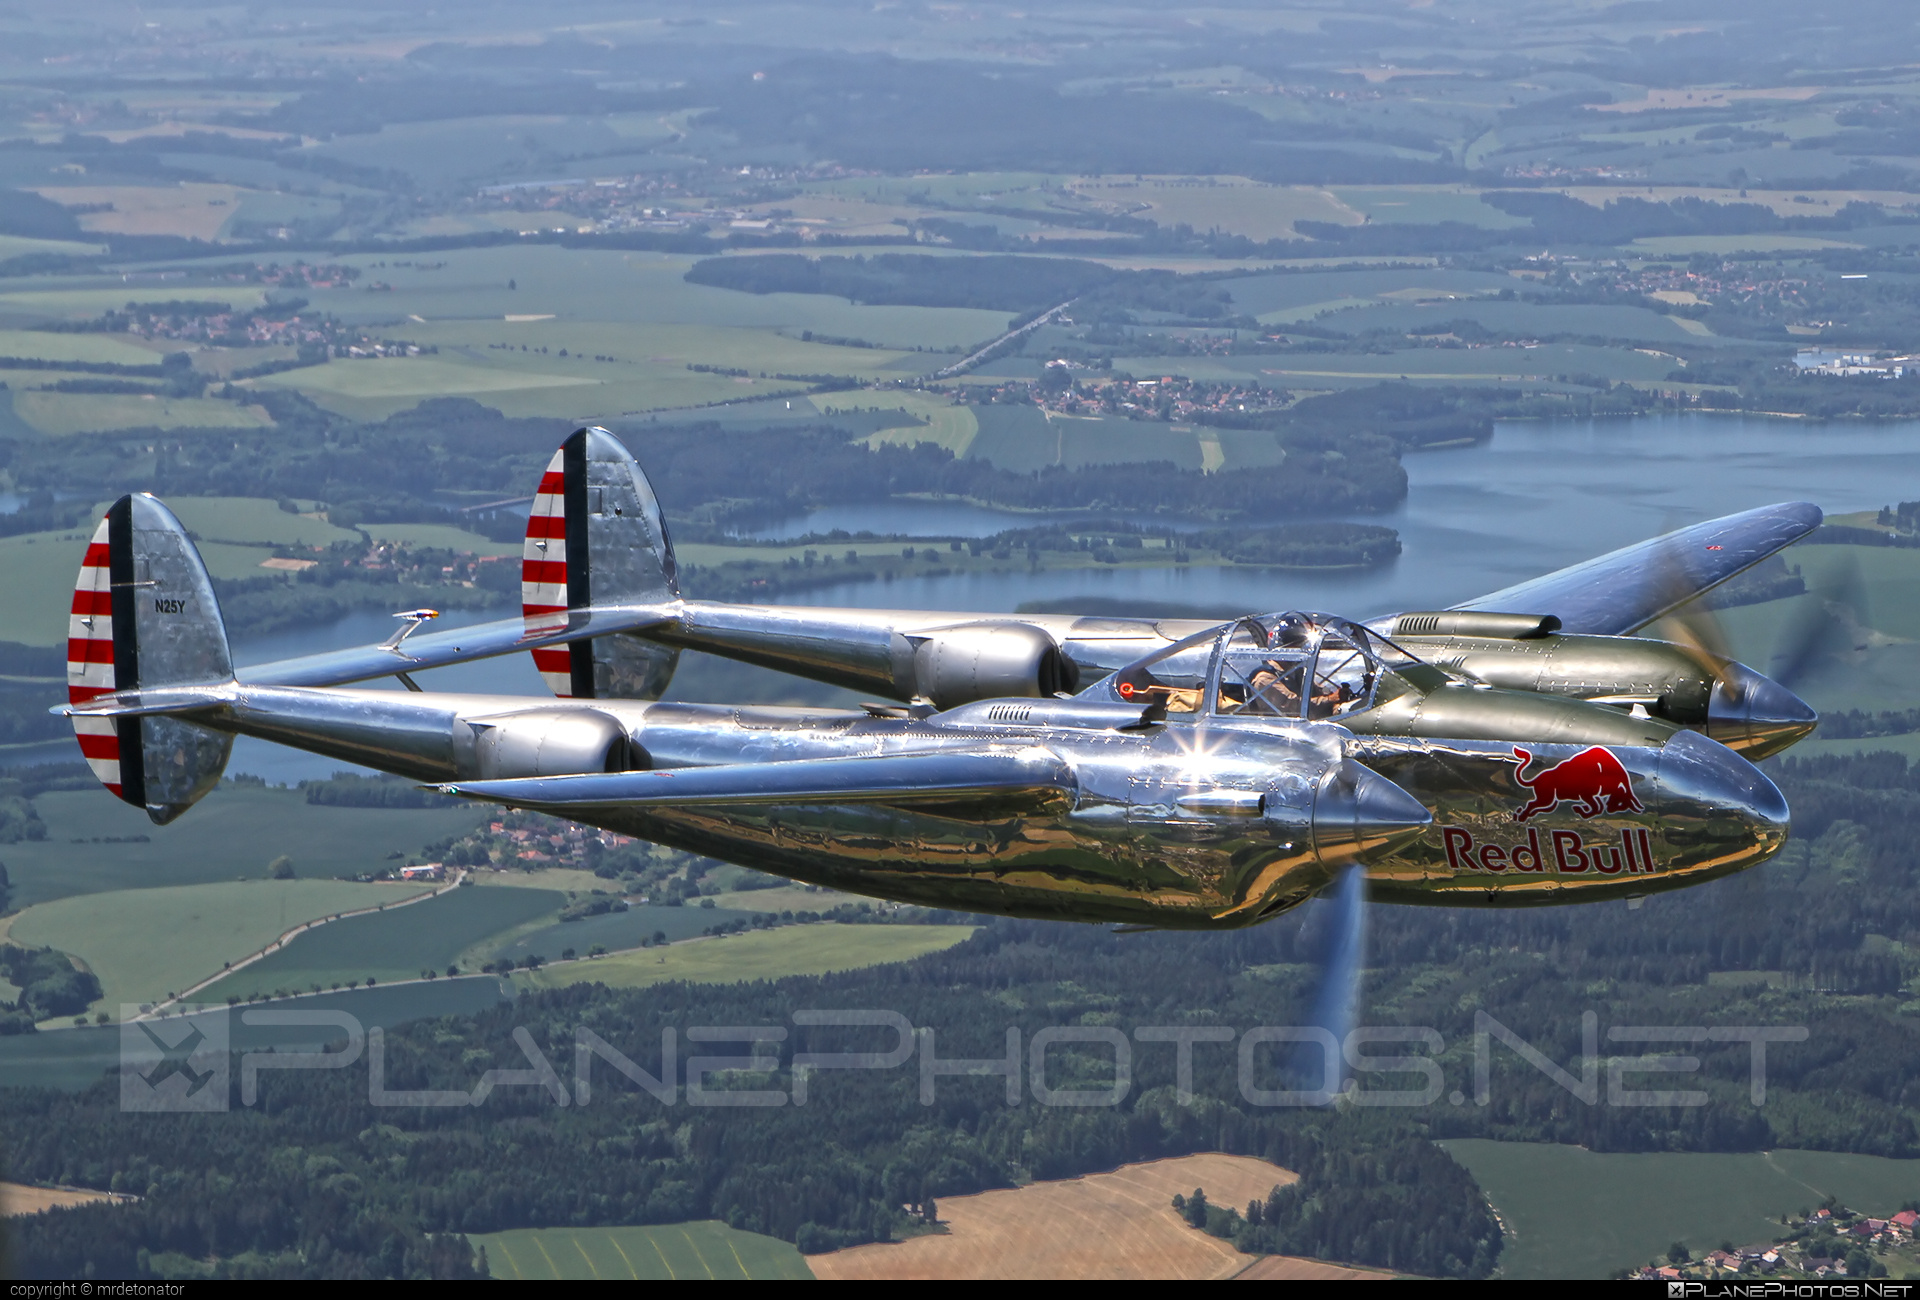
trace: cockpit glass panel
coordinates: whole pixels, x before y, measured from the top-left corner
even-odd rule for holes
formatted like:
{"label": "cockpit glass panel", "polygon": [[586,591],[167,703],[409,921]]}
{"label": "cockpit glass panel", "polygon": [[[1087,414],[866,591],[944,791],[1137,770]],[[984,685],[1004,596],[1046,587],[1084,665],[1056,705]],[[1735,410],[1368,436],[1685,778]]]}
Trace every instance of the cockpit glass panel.
{"label": "cockpit glass panel", "polygon": [[1120,700],[1161,704],[1170,720],[1193,719],[1203,714],[1296,719],[1336,719],[1372,706],[1383,676],[1420,660],[1359,625],[1328,614],[1289,612],[1240,620],[1190,636],[1117,671],[1110,681]]}
{"label": "cockpit glass panel", "polygon": [[1400,648],[1377,637],[1360,625],[1329,615],[1293,612],[1240,621],[1221,635],[1212,712],[1222,715],[1333,719],[1370,707],[1383,674],[1397,667],[1419,662]]}
{"label": "cockpit glass panel", "polygon": [[1221,714],[1297,718],[1302,716],[1303,687],[1308,682],[1313,655],[1312,639],[1309,631],[1291,626],[1277,630],[1251,618],[1236,625],[1227,636],[1220,654],[1220,670],[1214,711]]}
{"label": "cockpit glass panel", "polygon": [[1185,639],[1119,670],[1114,676],[1113,688],[1123,701],[1159,704],[1172,717],[1184,715],[1190,718],[1200,712],[1211,662],[1220,633],[1218,629],[1210,629]]}

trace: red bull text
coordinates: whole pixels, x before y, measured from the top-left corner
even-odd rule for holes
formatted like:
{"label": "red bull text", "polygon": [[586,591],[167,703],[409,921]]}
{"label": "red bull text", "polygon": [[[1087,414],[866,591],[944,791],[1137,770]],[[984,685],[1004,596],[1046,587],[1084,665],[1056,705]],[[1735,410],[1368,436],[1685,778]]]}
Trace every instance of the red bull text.
{"label": "red bull text", "polygon": [[1562,829],[1543,832],[1537,827],[1529,827],[1523,838],[1501,837],[1496,841],[1458,827],[1444,827],[1442,833],[1449,869],[1456,873],[1471,872],[1578,875],[1591,872],[1602,875],[1650,874],[1656,871],[1650,832],[1643,827],[1629,827],[1610,835]]}

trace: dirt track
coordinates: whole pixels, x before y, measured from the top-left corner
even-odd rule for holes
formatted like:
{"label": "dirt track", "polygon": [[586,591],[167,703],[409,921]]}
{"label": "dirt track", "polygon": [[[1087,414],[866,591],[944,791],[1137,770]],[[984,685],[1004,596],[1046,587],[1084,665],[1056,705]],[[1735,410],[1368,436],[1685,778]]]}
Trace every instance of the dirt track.
{"label": "dirt track", "polygon": [[950,1232],[892,1244],[862,1246],[807,1258],[819,1279],[955,1279],[978,1280],[1025,1279],[1203,1280],[1231,1278],[1255,1262],[1225,1242],[1189,1227],[1171,1207],[1171,1196],[1203,1188],[1213,1203],[1238,1207],[1298,1178],[1293,1172],[1251,1157],[1203,1154],[1131,1165],[1109,1173],[940,1200],[937,1213]]}

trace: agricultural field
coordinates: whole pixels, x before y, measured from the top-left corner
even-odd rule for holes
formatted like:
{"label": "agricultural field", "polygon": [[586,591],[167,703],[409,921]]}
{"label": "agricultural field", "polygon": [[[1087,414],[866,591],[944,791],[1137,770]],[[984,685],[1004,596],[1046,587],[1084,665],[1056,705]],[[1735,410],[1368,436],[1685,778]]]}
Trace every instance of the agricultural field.
{"label": "agricultural field", "polygon": [[1487,297],[1517,287],[1514,278],[1492,272],[1416,267],[1300,271],[1228,277],[1220,283],[1231,295],[1235,312],[1257,317],[1263,324],[1282,324],[1311,319],[1323,311],[1369,303],[1402,303]]}
{"label": "agricultural field", "polygon": [[1736,1247],[1778,1236],[1780,1216],[1816,1207],[1829,1194],[1856,1211],[1885,1215],[1896,1210],[1920,1188],[1920,1162],[1826,1152],[1781,1151],[1747,1154],[1661,1153],[1597,1153],[1574,1147],[1472,1139],[1444,1141],[1442,1146],[1473,1173],[1508,1229],[1500,1275],[1510,1278],[1601,1277],[1664,1254],[1669,1244],[1680,1239],[1698,1256],[1730,1240]]}
{"label": "agricultural field", "polygon": [[[1433,384],[1519,383],[1553,384],[1560,375],[1600,376],[1616,382],[1673,387],[1667,376],[1683,365],[1675,356],[1655,349],[1611,348],[1573,342],[1453,348],[1413,348],[1385,353],[1322,352],[1180,359],[1179,371],[1191,379],[1210,381],[1243,381],[1251,377],[1266,385],[1318,389],[1353,387],[1400,379]],[[1145,375],[1167,365],[1166,357],[1115,358],[1115,368]]]}
{"label": "agricultural field", "polygon": [[14,918],[9,929],[10,941],[28,946],[49,946],[83,960],[99,979],[104,990],[98,1007],[116,1016],[122,1003],[152,1002],[181,991],[256,952],[292,928],[327,915],[395,904],[424,892],[418,885],[368,884],[330,880],[251,880],[115,891],[40,903]]}
{"label": "agricultural field", "polygon": [[336,542],[360,541],[358,533],[306,515],[282,510],[276,501],[263,498],[170,496],[166,502],[184,525],[205,542],[224,542],[247,546],[325,547]]}
{"label": "agricultural field", "polygon": [[51,1209],[83,1205],[113,1199],[113,1194],[83,1189],[38,1187],[0,1181],[0,1219],[35,1214]]}
{"label": "agricultural field", "polygon": [[418,547],[436,548],[477,555],[520,556],[523,544],[519,542],[500,542],[449,525],[409,523],[365,523],[357,526],[359,531],[376,540]]}
{"label": "agricultural field", "polygon": [[635,949],[660,934],[670,943],[696,937],[712,926],[735,920],[751,920],[751,912],[730,909],[728,902],[717,899],[715,908],[692,906],[672,907],[645,905],[568,922],[555,922],[504,937],[496,935],[480,947],[484,960],[504,959],[518,963],[530,955],[552,962],[569,950],[584,958],[596,945],[614,953]]}
{"label": "agricultural field", "polygon": [[271,427],[272,420],[261,408],[208,398],[187,398],[132,394],[74,393],[26,390],[13,393],[13,414],[40,433],[55,436],[133,428],[222,428],[249,429]]}
{"label": "agricultural field", "polygon": [[[158,363],[160,353],[139,340],[117,335],[0,329],[0,357],[55,361],[69,361],[147,366]],[[44,373],[24,371],[20,374]]]}
{"label": "agricultural field", "polygon": [[418,851],[424,845],[469,831],[487,816],[473,808],[387,809],[311,805],[299,792],[226,782],[177,823],[156,828],[144,814],[100,790],[58,791],[37,795],[34,805],[48,829],[47,839],[7,845],[3,854],[13,885],[13,904],[22,908],[71,896],[179,885],[262,880],[275,856],[290,855],[302,883],[317,883],[377,870]]}
{"label": "agricultural field", "polygon": [[1499,229],[1528,224],[1525,219],[1504,212],[1480,200],[1481,190],[1464,186],[1438,185],[1405,185],[1367,188],[1331,186],[1328,192],[1345,207],[1363,215],[1369,222],[1383,224],[1434,224],[1449,222]]}
{"label": "agricultural field", "polygon": [[307,931],[278,951],[220,981],[197,996],[208,1002],[344,984],[364,984],[370,976],[383,984],[420,978],[423,968],[441,974],[457,963],[463,971],[475,968],[467,953],[494,937],[554,915],[567,899],[557,891],[457,888],[406,908],[347,919]]}
{"label": "agricultural field", "polygon": [[92,531],[93,529],[35,533],[0,538],[0,600],[9,611],[5,639],[36,645],[57,645],[66,641],[73,588]]}
{"label": "agricultural field", "polygon": [[25,318],[38,321],[49,319],[77,321],[95,318],[106,312],[122,309],[129,303],[158,303],[179,300],[183,292],[191,289],[197,301],[221,302],[231,309],[244,310],[262,306],[267,294],[260,287],[240,285],[189,285],[177,282],[160,286],[146,283],[96,287],[18,289],[0,292],[0,319]]}
{"label": "agricultural field", "polygon": [[[1193,427],[1113,418],[1065,416],[1046,412],[1035,406],[998,404],[972,408],[979,430],[968,446],[968,455],[1014,471],[1029,471],[1049,465],[1079,465],[1105,462],[1166,460],[1183,469],[1201,469],[1203,454]],[[1141,364],[1140,374],[1156,372],[1165,359],[1149,359]]]}
{"label": "agricultural field", "polygon": [[1073,194],[1096,208],[1150,220],[1166,228],[1183,224],[1201,230],[1215,228],[1258,241],[1300,238],[1292,223],[1305,220],[1345,225],[1360,225],[1364,215],[1328,190],[1313,187],[1269,185],[1239,177],[1149,176],[1141,178],[1076,178],[1068,183]]}
{"label": "agricultural field", "polygon": [[[416,327],[450,322],[464,328],[488,321],[538,327],[548,322],[507,318],[546,316],[569,324],[710,327],[784,334],[796,341],[804,331],[835,338],[857,338],[885,349],[961,348],[993,338],[1007,329],[1005,313],[969,309],[860,305],[818,294],[754,294],[688,283],[682,278],[696,258],[668,254],[568,249],[547,245],[449,250],[437,269],[397,266],[367,255],[344,256],[340,261],[363,268],[362,280],[390,284],[392,289],[314,288],[307,293],[314,305],[352,323],[377,322],[396,331],[409,327],[427,343],[436,337]],[[450,341],[544,344],[554,353],[568,341],[514,333],[479,339],[451,334]],[[593,354],[610,350],[581,335],[569,349]],[[698,359],[717,365],[741,364],[742,353]],[[639,356],[616,347],[613,354],[633,360]],[[0,311],[5,310],[10,295],[0,294]],[[669,336],[657,333],[653,339],[671,344]]]}
{"label": "agricultural field", "polygon": [[104,251],[104,245],[67,240],[41,239],[9,234],[0,234],[0,260],[39,254],[51,256],[86,256]]}
{"label": "agricultural field", "polygon": [[521,1281],[596,1280],[799,1280],[813,1277],[804,1259],[791,1244],[771,1237],[741,1231],[715,1221],[630,1227],[526,1229],[468,1236],[474,1246],[485,1250],[491,1277]]}
{"label": "agricultural field", "polygon": [[1112,1172],[940,1199],[936,1211],[947,1232],[894,1243],[859,1246],[807,1258],[815,1275],[826,1280],[1220,1280],[1235,1277],[1256,1261],[1227,1242],[1190,1227],[1171,1206],[1172,1196],[1204,1189],[1210,1204],[1235,1206],[1266,1197],[1274,1187],[1298,1181],[1293,1172],[1251,1157],[1209,1153],[1127,1165]]}
{"label": "agricultural field", "polygon": [[515,981],[536,989],[600,982],[612,988],[641,988],[667,982],[726,983],[820,974],[910,960],[951,947],[972,936],[975,926],[851,925],[823,923],[746,933],[559,964],[516,975]]}
{"label": "agricultural field", "polygon": [[81,227],[95,234],[170,235],[206,240],[215,239],[234,212],[243,192],[232,185],[183,182],[170,186],[77,186],[39,187],[38,194],[65,206],[110,205],[109,210],[83,214],[80,219]]}

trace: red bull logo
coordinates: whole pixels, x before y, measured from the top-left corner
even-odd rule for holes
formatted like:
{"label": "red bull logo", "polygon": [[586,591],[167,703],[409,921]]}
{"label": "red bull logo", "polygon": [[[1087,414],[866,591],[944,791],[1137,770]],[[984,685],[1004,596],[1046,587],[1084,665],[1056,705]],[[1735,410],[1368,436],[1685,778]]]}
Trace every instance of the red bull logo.
{"label": "red bull logo", "polygon": [[1585,819],[1608,813],[1642,812],[1643,806],[1633,792],[1630,772],[1610,750],[1595,745],[1529,777],[1525,772],[1533,757],[1529,751],[1516,746],[1512,751],[1519,764],[1514,780],[1532,793],[1530,802],[1515,813],[1514,820],[1524,822],[1543,812],[1553,812],[1563,800],[1577,804],[1576,811]]}

